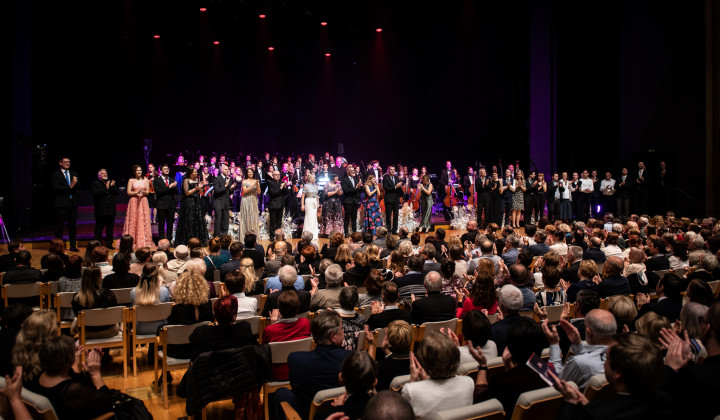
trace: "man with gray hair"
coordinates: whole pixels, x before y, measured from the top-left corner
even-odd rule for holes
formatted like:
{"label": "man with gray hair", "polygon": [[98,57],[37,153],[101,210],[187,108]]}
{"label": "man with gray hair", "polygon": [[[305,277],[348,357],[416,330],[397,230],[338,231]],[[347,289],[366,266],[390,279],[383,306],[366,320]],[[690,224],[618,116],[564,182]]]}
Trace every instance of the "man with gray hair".
{"label": "man with gray hair", "polygon": [[314,312],[320,309],[333,308],[340,308],[339,296],[342,285],[342,278],[343,274],[342,269],[338,264],[331,264],[325,271],[324,276],[326,284],[326,288],[322,290],[319,290],[313,294],[310,305],[310,310]]}
{"label": "man with gray hair", "polygon": [[412,311],[411,318],[413,324],[420,325],[426,322],[434,322],[452,319],[456,317],[456,303],[453,297],[441,293],[442,289],[442,276],[437,271],[431,271],[425,275],[424,283],[426,291],[426,297],[422,298],[414,295],[412,297]]}
{"label": "man with gray hair", "polygon": [[498,296],[498,308],[502,315],[502,319],[491,325],[491,335],[490,339],[497,344],[498,354],[502,354],[506,346],[507,336],[511,328],[516,322],[522,318],[519,313],[523,305],[523,296],[521,290],[512,285],[505,285],[500,290]]}
{"label": "man with gray hair", "polygon": [[304,290],[305,284],[303,277],[297,274],[297,271],[294,265],[294,256],[287,254],[282,257],[282,265],[278,271],[278,275],[270,278],[266,282],[264,291],[266,295],[281,289],[285,283],[292,283],[295,290]]}
{"label": "man with gray hair", "polygon": [[91,192],[94,199],[94,206],[96,222],[95,227],[95,239],[102,243],[103,239],[103,230],[105,230],[105,246],[109,249],[113,249],[113,230],[116,213],[116,197],[119,193],[119,189],[115,184],[114,180],[109,179],[106,169],[100,169],[98,172],[98,179],[93,181],[90,186]]}
{"label": "man with gray hair", "polygon": [[570,340],[574,356],[562,366],[562,353],[560,349],[558,332],[555,326],[549,326],[547,322],[542,322],[542,327],[550,344],[550,357],[549,362],[553,364],[560,380],[574,381],[582,391],[586,387],[591,377],[598,374],[604,373],[604,365],[607,347],[614,342],[613,338],[617,331],[617,325],[613,314],[606,310],[600,309],[593,309],[584,318],[586,345],[582,342],[579,332],[575,326],[563,319],[560,324]]}
{"label": "man with gray hair", "polygon": [[566,269],[561,271],[561,278],[571,284],[579,281],[578,273],[579,267],[583,257],[583,250],[581,247],[574,245],[568,247],[567,262],[568,264]]}
{"label": "man with gray hair", "polygon": [[282,258],[286,253],[288,248],[286,241],[280,240],[275,242],[274,251],[275,258],[266,262],[265,269],[265,277],[272,277],[276,276],[281,265]]}
{"label": "man with gray hair", "polygon": [[516,263],[519,252],[519,249],[521,241],[519,236],[515,234],[511,234],[506,237],[504,253],[500,256],[507,267]]}

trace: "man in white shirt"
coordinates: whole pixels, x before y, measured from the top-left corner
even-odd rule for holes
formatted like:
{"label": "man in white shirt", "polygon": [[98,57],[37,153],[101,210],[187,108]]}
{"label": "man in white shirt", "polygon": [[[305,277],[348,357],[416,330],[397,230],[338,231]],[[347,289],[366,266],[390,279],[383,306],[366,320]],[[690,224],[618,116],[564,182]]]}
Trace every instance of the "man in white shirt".
{"label": "man in white shirt", "polygon": [[603,210],[606,212],[614,212],[615,201],[614,197],[615,193],[615,181],[612,176],[610,172],[606,172],[605,177],[600,184],[600,188],[603,195]]}
{"label": "man in white shirt", "polygon": [[560,191],[560,218],[568,220],[572,219],[572,203],[571,205],[572,189],[570,183],[568,179],[568,175],[567,171],[562,173],[562,178],[559,182],[558,190]]}
{"label": "man in white shirt", "polygon": [[592,200],[592,196],[594,189],[594,185],[592,180],[589,176],[587,169],[582,172],[582,178],[579,180],[580,184],[579,208],[579,212],[578,216],[581,220],[586,221],[589,219],[590,213],[590,207]]}

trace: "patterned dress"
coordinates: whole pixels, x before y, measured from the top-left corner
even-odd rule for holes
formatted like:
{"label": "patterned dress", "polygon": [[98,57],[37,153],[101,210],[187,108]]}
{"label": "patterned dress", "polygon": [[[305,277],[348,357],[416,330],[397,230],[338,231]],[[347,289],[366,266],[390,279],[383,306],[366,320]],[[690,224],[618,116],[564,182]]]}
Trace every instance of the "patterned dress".
{"label": "patterned dress", "polygon": [[[152,240],[152,236],[150,212],[147,196],[139,197],[135,195],[130,198],[127,207],[127,211],[123,231],[123,235],[131,235],[134,239],[134,249],[145,247],[155,248],[155,244]],[[131,180],[131,191],[134,192],[144,190],[148,187],[148,180],[143,178],[139,180],[135,179]]]}
{"label": "patterned dress", "polygon": [[[326,196],[322,208],[322,224],[321,233],[325,234],[329,234],[334,231],[344,233],[343,211],[339,193],[331,196]],[[324,188],[325,193],[335,192],[341,189],[340,183],[336,183],[334,187],[332,184],[328,183]]]}
{"label": "patterned dress", "polygon": [[242,181],[242,187],[247,188],[252,188],[240,199],[240,214],[238,220],[239,224],[238,237],[240,241],[244,241],[245,234],[252,232],[259,235],[259,217],[257,191],[253,186],[255,186],[257,181],[251,179]]}
{"label": "patterned dress", "polygon": [[512,210],[524,210],[524,193],[520,187],[520,183],[514,179],[514,184],[516,188],[512,195]]}
{"label": "patterned dress", "polygon": [[200,201],[200,197],[199,193],[194,193],[186,196],[185,192],[193,189],[199,185],[197,181],[191,182],[187,180],[188,182],[183,181],[183,194],[181,199],[175,239],[175,246],[187,244],[189,239],[195,237],[199,239],[203,245],[207,244],[209,233],[203,217]]}
{"label": "patterned dress", "polygon": [[383,221],[380,206],[377,197],[377,187],[374,187],[375,191],[371,197],[366,199],[364,203],[364,230],[362,231],[372,233],[374,236],[376,228],[383,225]]}

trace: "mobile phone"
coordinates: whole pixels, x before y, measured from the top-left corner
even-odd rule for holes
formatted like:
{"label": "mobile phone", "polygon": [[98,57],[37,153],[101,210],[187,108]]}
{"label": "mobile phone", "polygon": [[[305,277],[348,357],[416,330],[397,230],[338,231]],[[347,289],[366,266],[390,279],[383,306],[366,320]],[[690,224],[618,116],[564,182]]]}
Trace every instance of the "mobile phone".
{"label": "mobile phone", "polygon": [[604,224],[604,230],[608,232],[611,232],[612,230],[612,225],[614,225],[610,222]]}
{"label": "mobile phone", "polygon": [[528,367],[529,367],[539,375],[549,386],[553,386],[555,383],[549,373],[552,372],[556,377],[557,375],[553,365],[545,362],[535,353],[533,354],[526,363]]}

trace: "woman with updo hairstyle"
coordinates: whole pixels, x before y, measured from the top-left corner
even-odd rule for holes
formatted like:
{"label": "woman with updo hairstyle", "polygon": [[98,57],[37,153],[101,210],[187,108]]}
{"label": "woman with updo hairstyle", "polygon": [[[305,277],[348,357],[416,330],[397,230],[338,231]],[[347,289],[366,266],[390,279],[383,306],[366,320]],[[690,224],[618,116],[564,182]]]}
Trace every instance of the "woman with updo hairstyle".
{"label": "woman with updo hairstyle", "polygon": [[48,249],[48,254],[44,255],[41,259],[41,269],[48,269],[48,258],[50,254],[55,254],[61,259],[63,266],[67,263],[68,256],[65,252],[65,241],[60,238],[56,238],[50,241],[50,245]]}
{"label": "woman with updo hairstyle", "polygon": [[69,257],[68,263],[62,276],[58,280],[58,292],[76,292],[80,290],[80,286],[83,267],[83,259],[78,255],[74,255]]}
{"label": "woman with updo hairstyle", "polygon": [[161,283],[170,289],[172,289],[178,278],[177,274],[167,269],[167,264],[168,258],[164,251],[159,251],[154,253],[152,258],[152,262],[158,266],[158,275]]}
{"label": "woman with updo hairstyle", "polygon": [[42,367],[39,354],[47,339],[58,335],[57,316],[53,311],[47,310],[40,310],[32,313],[23,323],[20,332],[18,333],[12,355],[12,366],[21,366],[23,371],[22,375],[23,383],[27,385],[37,379],[42,371]]}
{"label": "woman with updo hairstyle", "polygon": [[219,270],[221,266],[229,261],[229,257],[220,253],[221,247],[219,238],[215,237],[210,239],[208,245],[208,255],[204,257],[204,261],[206,265],[206,279],[209,281],[213,281],[213,274],[215,270]]}
{"label": "woman with updo hairstyle", "polygon": [[[170,294],[168,288],[160,285],[159,272],[158,266],[153,263],[147,263],[143,268],[143,273],[137,286],[131,290],[131,298],[134,305],[153,305],[170,301]],[[151,322],[137,322],[138,334],[155,334],[159,326],[165,323],[162,321],[155,321]]]}
{"label": "woman with updo hairstyle", "polygon": [[381,302],[382,298],[381,292],[385,278],[384,278],[381,270],[376,269],[372,269],[364,282],[364,286],[367,292],[359,294],[357,306],[361,307],[369,305],[374,301]]}
{"label": "woman with updo hairstyle", "polygon": [[191,349],[191,359],[193,360],[203,352],[238,348],[250,345],[257,345],[257,341],[253,336],[250,324],[243,320],[236,321],[238,306],[237,298],[231,295],[220,298],[214,302],[213,307],[215,321],[215,325],[204,325],[197,328],[191,334],[189,338]]}
{"label": "woman with updo hairstyle", "polygon": [[380,248],[376,245],[372,244],[368,244],[365,251],[367,256],[370,269],[383,269],[383,264],[380,258]]}
{"label": "woman with updo hairstyle", "polygon": [[310,266],[317,273],[320,260],[317,253],[316,248],[312,245],[306,245],[301,249],[300,254],[299,263],[297,264],[298,270],[298,275],[302,275],[311,274]]}

